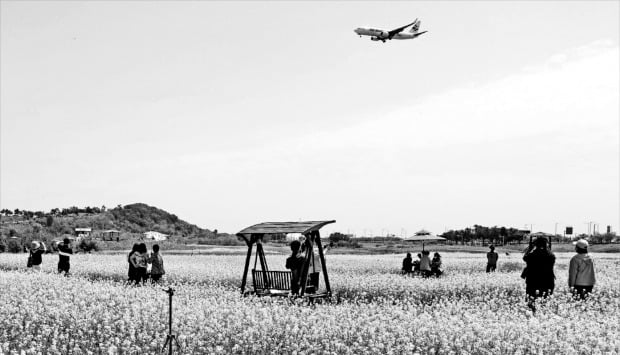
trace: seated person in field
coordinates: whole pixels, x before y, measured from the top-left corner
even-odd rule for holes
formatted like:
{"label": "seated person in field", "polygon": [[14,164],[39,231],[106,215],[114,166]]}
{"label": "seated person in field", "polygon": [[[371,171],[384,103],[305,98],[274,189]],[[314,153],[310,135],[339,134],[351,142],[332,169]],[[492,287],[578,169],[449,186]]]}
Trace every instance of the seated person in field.
{"label": "seated person in field", "polygon": [[291,256],[286,259],[286,268],[291,270],[292,275],[291,282],[291,291],[293,295],[297,295],[299,290],[299,284],[303,267],[304,259],[299,253],[302,244],[298,241],[292,241],[290,245],[291,251]]}
{"label": "seated person in field", "polygon": [[431,273],[431,261],[429,256],[430,252],[428,251],[422,251],[422,256],[420,260],[420,272],[421,272],[423,276],[429,276]]}
{"label": "seated person in field", "polygon": [[431,261],[431,274],[436,276],[438,277],[443,273],[440,268],[442,264],[441,257],[439,253],[435,251],[433,259]]}
{"label": "seated person in field", "polygon": [[420,263],[422,256],[419,252],[417,255],[418,259],[414,261],[413,260],[413,264],[414,272],[419,273],[420,271]]}
{"label": "seated person in field", "polygon": [[402,266],[402,273],[404,274],[408,274],[412,272],[413,265],[412,258],[410,253],[407,253],[406,256],[407,257],[403,259]]}

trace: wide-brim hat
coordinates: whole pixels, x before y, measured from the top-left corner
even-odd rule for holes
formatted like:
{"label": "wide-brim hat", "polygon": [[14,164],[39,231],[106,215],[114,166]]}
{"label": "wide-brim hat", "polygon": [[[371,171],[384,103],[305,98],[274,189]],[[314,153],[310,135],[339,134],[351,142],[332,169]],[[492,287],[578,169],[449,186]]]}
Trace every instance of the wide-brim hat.
{"label": "wide-brim hat", "polygon": [[38,249],[40,247],[40,243],[37,241],[32,241],[31,244],[32,249]]}

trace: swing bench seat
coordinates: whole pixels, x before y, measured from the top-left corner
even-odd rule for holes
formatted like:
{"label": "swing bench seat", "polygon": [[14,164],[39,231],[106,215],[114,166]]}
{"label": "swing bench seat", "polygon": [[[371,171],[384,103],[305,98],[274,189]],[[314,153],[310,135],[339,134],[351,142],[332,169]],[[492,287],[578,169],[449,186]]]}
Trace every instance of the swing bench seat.
{"label": "swing bench seat", "polygon": [[266,271],[253,269],[252,271],[254,291],[258,295],[287,295],[291,290],[291,285],[292,273],[289,271]]}
{"label": "swing bench seat", "polygon": [[[291,290],[292,273],[289,271],[266,271],[253,269],[252,272],[254,291],[256,295],[287,296]],[[308,283],[306,287],[306,293],[311,294],[315,293],[318,286],[318,273],[310,273]]]}

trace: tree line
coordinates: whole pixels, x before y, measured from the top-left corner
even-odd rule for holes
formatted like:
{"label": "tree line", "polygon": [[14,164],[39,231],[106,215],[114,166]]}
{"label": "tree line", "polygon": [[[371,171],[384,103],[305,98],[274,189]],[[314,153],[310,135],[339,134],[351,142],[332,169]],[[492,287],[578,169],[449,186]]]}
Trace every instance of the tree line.
{"label": "tree line", "polygon": [[99,207],[92,207],[88,206],[81,208],[74,206],[67,208],[52,208],[49,212],[39,211],[20,210],[19,208],[12,210],[8,209],[4,209],[0,210],[0,215],[9,216],[20,216],[29,219],[36,217],[41,218],[48,216],[58,216],[77,215],[81,213],[86,214],[96,214],[101,213],[106,211],[107,209],[105,205]]}

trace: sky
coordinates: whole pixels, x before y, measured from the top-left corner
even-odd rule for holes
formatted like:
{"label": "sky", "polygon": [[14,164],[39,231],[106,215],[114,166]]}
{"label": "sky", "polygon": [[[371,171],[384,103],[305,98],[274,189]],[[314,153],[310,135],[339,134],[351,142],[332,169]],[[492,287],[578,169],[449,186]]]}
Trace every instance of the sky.
{"label": "sky", "polygon": [[[323,234],[339,231],[359,235],[410,235],[422,228],[436,233],[478,225],[524,228],[552,233],[572,225],[577,233],[588,232],[588,222],[617,231],[620,224],[620,79],[619,68],[620,6],[618,1],[569,1],[311,2],[19,1],[0,1],[0,208],[48,211],[54,207],[114,206],[140,202],[161,208],[201,227],[231,233],[263,221],[337,220],[323,229]],[[390,30],[411,22],[418,17],[427,33],[413,40],[380,42],[358,37],[352,30],[365,26]]]}

